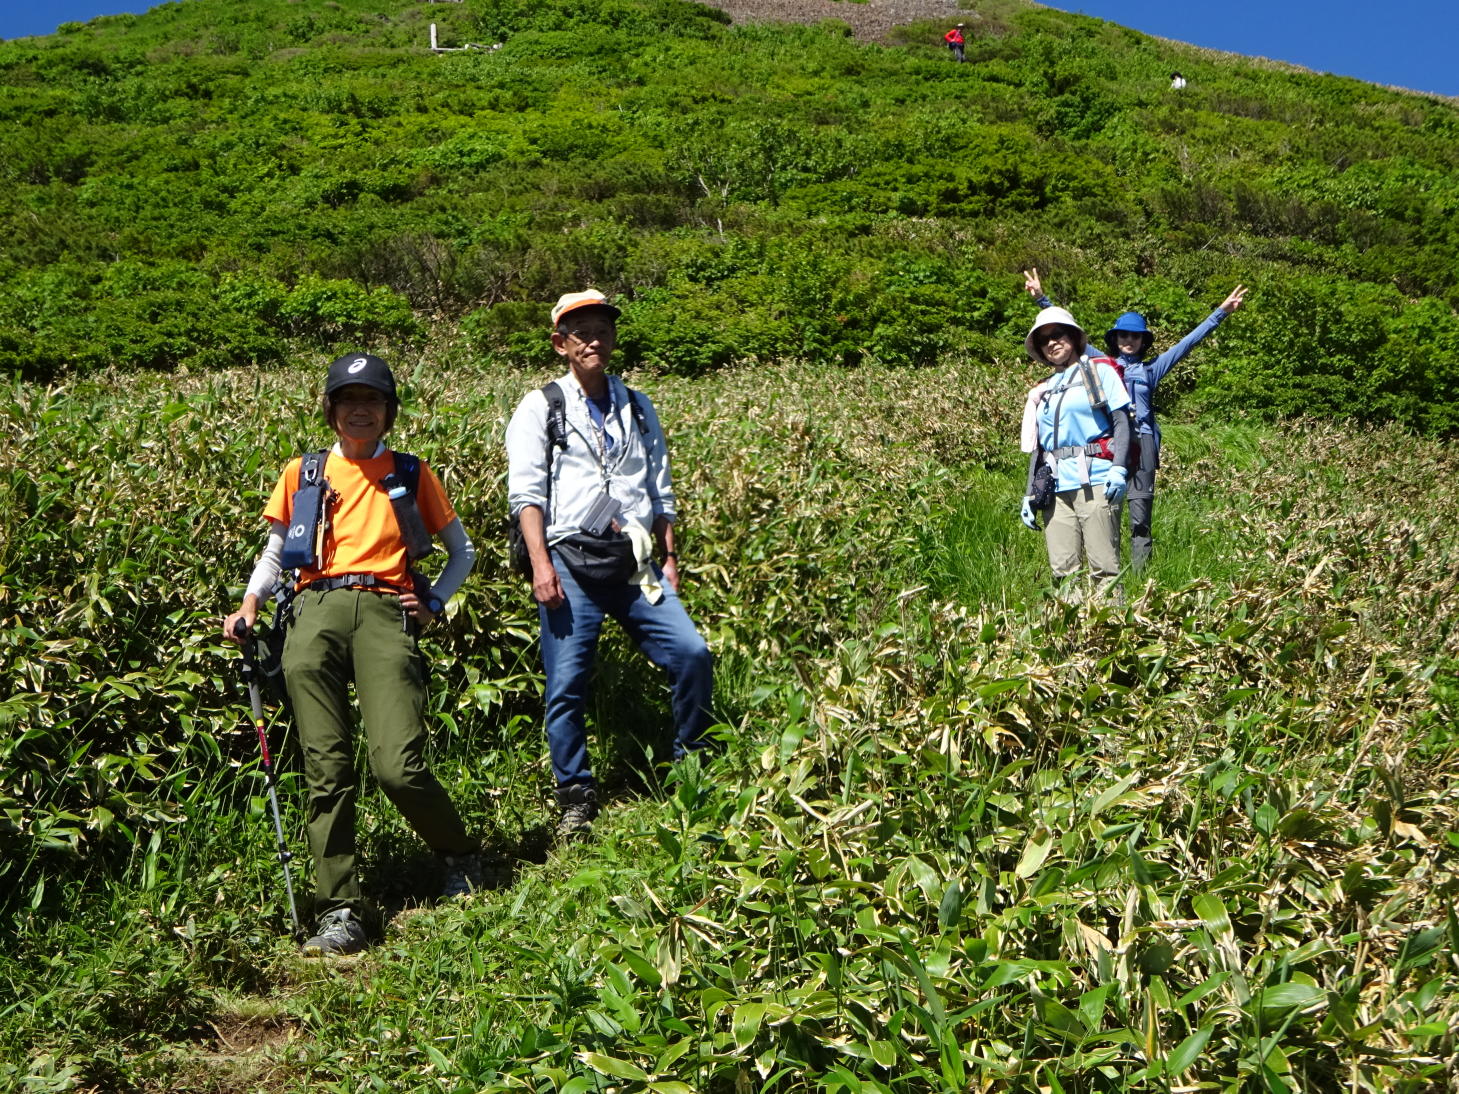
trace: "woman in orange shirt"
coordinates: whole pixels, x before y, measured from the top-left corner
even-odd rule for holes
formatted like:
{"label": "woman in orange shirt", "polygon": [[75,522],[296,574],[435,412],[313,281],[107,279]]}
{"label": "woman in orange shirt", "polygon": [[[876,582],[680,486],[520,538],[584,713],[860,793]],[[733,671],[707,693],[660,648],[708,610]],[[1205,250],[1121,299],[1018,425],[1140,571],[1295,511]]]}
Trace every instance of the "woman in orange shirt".
{"label": "woman in orange shirt", "polygon": [[[270,595],[282,567],[298,569],[283,656],[284,674],[305,759],[308,832],[315,870],[318,930],[303,946],[306,956],[356,953],[367,945],[355,859],[355,806],[358,789],[349,688],[354,683],[373,771],[383,790],[421,837],[442,858],[445,896],[463,895],[481,883],[479,845],[467,833],[457,809],[427,766],[424,721],[426,676],[416,637],[441,611],[474,565],[474,549],[436,477],[425,464],[392,452],[382,443],[400,408],[394,377],[383,359],[357,353],[333,361],[327,375],[322,409],[338,440],[329,451],[290,461],[263,512],[271,530],[240,607],[224,622],[224,636],[236,641],[235,627],[252,630],[261,600]],[[411,572],[411,560],[430,549],[430,537],[438,537],[448,550],[448,563],[433,584]],[[410,467],[419,467],[411,504]]]}

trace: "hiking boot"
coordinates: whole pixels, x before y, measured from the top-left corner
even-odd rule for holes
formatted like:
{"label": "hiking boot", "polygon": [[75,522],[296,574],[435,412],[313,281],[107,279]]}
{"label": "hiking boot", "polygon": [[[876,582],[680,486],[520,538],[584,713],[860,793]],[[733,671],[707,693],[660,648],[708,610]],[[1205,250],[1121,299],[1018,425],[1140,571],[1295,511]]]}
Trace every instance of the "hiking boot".
{"label": "hiking boot", "polygon": [[599,811],[594,787],[586,785],[576,785],[557,789],[557,799],[562,812],[556,831],[557,841],[561,843],[585,840],[592,835],[592,824]]}
{"label": "hiking boot", "polygon": [[302,945],[302,954],[307,957],[330,956],[343,956],[358,953],[367,947],[366,930],[349,908],[342,908],[325,914],[320,920],[317,933]]}
{"label": "hiking boot", "polygon": [[444,854],[440,856],[444,869],[444,878],[440,899],[452,899],[466,896],[485,887],[481,856],[478,852],[468,852],[463,854],[453,855]]}

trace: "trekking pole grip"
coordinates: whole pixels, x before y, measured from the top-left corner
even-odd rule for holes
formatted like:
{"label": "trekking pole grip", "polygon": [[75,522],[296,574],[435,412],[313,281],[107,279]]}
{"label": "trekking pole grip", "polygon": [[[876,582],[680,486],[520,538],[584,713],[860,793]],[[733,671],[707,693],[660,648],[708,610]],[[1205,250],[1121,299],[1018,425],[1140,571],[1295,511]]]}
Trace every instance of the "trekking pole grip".
{"label": "trekking pole grip", "polygon": [[241,617],[234,621],[233,635],[240,644],[246,668],[252,669],[256,660],[256,639],[252,630]]}

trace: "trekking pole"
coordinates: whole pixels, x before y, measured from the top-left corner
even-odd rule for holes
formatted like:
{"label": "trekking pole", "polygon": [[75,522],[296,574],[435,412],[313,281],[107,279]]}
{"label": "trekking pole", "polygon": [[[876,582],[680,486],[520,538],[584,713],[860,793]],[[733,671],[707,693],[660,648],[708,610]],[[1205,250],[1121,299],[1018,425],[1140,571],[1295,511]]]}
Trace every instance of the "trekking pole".
{"label": "trekking pole", "polygon": [[284,837],[277,794],[277,781],[267,741],[260,680],[261,671],[257,661],[256,639],[243,620],[239,619],[235,624],[233,634],[241,641],[243,654],[243,677],[248,687],[254,723],[258,739],[276,838],[278,859],[282,865],[292,925],[296,936],[302,931],[297,912],[289,864],[292,858]]}

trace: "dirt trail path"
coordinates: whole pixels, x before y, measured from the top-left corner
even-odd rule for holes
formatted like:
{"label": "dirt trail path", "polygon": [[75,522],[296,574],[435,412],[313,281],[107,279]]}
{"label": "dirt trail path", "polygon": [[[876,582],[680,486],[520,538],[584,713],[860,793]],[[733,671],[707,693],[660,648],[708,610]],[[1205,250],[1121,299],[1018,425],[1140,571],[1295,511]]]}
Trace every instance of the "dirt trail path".
{"label": "dirt trail path", "polygon": [[825,19],[838,19],[850,25],[857,38],[864,41],[883,40],[892,27],[920,20],[950,20],[949,25],[961,19],[971,21],[971,14],[962,11],[957,0],[867,0],[863,4],[846,0],[706,0],[707,5],[725,11],[736,23],[765,21],[813,24]]}

